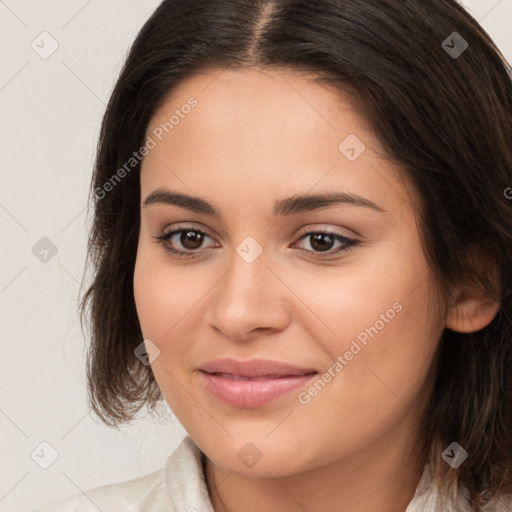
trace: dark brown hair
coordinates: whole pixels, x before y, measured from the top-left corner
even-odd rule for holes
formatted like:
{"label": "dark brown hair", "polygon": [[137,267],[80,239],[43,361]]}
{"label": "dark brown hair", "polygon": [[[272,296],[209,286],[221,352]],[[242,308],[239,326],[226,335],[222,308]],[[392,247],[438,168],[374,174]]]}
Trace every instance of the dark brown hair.
{"label": "dark brown hair", "polygon": [[[151,411],[161,396],[150,367],[140,364],[133,351],[143,341],[133,296],[133,275],[138,241],[140,193],[139,166],[114,184],[112,177],[143,144],[149,119],[180,82],[210,68],[272,67],[308,72],[351,97],[354,105],[380,140],[388,157],[402,167],[421,197],[420,224],[425,253],[437,283],[445,293],[449,284],[474,281],[501,305],[491,324],[476,333],[462,334],[445,329],[438,347],[434,388],[424,420],[428,457],[436,477],[448,490],[448,483],[466,486],[472,495],[474,510],[484,510],[494,494],[512,493],[512,204],[512,86],[509,66],[484,29],[454,0],[171,0],[163,1],[138,34],[114,88],[102,123],[90,199],[95,211],[89,241],[88,263],[93,265],[93,281],[83,297],[81,315],[91,329],[87,371],[92,410],[107,424],[115,426],[131,420],[145,404]],[[456,471],[440,460],[442,449],[455,440],[471,455]],[[474,263],[475,251],[491,264],[487,267]],[[108,193],[104,185],[111,179]]]}

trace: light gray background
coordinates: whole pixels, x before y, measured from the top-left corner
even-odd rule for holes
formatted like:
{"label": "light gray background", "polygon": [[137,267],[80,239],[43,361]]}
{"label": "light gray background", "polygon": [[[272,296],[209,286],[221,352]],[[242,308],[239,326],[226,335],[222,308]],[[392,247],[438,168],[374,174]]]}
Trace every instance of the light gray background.
{"label": "light gray background", "polygon": [[[0,511],[21,512],[97,486],[134,478],[162,467],[167,457],[186,433],[172,414],[160,421],[142,415],[139,421],[119,432],[103,426],[89,415],[85,389],[84,342],[77,316],[77,295],[85,261],[87,219],[85,210],[96,141],[104,108],[125,55],[138,30],[158,4],[160,0],[6,0],[0,2],[2,65],[0,69],[1,160],[0,219],[2,246],[2,264],[0,268],[0,302],[2,327],[0,405],[0,448],[2,455],[0,486]],[[512,62],[512,0],[467,0],[463,2],[491,35],[508,60]],[[31,250],[42,237],[48,237],[59,251],[46,262],[41,262]],[[42,469],[30,456],[42,463],[50,455],[48,448],[38,448],[43,440],[49,443],[60,455],[48,469]],[[31,47],[33,40],[40,53],[51,48],[49,36],[39,36],[46,30],[58,44],[57,50],[45,60]]]}

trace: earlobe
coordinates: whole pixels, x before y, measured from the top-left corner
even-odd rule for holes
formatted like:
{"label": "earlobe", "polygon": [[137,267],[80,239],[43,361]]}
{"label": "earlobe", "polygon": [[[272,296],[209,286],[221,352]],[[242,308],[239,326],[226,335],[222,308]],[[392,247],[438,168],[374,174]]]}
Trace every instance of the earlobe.
{"label": "earlobe", "polygon": [[447,312],[446,327],[456,332],[469,333],[478,331],[489,325],[497,314],[501,306],[502,291],[500,284],[499,273],[494,259],[491,252],[483,250],[482,245],[478,247],[471,247],[469,259],[475,275],[481,276],[488,286],[487,290],[479,283],[483,281],[473,280],[464,282],[452,288],[452,296]]}
{"label": "earlobe", "polygon": [[446,327],[454,331],[464,333],[469,333],[479,331],[491,323],[499,310],[501,305],[498,301],[483,290],[477,287],[467,285],[460,290],[456,298],[448,310],[446,321]]}

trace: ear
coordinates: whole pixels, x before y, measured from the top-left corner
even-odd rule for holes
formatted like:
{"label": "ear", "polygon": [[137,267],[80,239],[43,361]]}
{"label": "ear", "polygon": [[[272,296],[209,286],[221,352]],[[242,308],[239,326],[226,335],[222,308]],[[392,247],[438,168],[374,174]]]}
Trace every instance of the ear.
{"label": "ear", "polygon": [[477,257],[476,251],[473,251],[473,260],[479,271],[483,270],[487,273],[486,277],[490,279],[493,284],[494,290],[497,290],[496,296],[492,296],[479,286],[474,283],[463,283],[456,287],[453,291],[452,299],[447,312],[446,323],[446,327],[456,332],[467,333],[475,332],[482,329],[491,323],[501,306],[498,298],[499,288],[499,283],[494,262],[480,252]]}

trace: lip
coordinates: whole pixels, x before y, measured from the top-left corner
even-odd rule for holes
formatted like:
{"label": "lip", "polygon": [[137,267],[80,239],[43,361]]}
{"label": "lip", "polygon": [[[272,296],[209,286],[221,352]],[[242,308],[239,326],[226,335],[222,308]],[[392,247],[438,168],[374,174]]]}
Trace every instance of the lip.
{"label": "lip", "polygon": [[282,362],[263,359],[254,359],[243,361],[227,358],[212,361],[202,366],[199,371],[202,380],[207,390],[225,403],[241,408],[256,408],[270,403],[300,387],[305,385],[319,373],[313,368],[303,368]]}
{"label": "lip", "polygon": [[216,373],[223,373],[245,377],[273,377],[298,376],[317,372],[314,368],[306,368],[293,365],[284,362],[258,358],[247,360],[237,360],[233,358],[220,358],[206,363],[198,369],[211,374]]}

